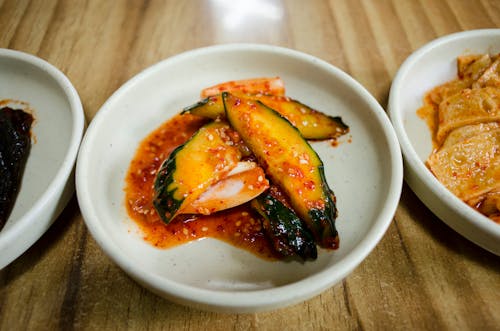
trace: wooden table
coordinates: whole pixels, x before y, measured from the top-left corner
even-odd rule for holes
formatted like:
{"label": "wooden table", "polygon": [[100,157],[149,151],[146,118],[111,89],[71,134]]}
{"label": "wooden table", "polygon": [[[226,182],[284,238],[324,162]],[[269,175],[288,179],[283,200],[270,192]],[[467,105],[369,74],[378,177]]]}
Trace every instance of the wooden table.
{"label": "wooden table", "polygon": [[[328,330],[332,329],[401,330],[500,330],[500,258],[476,246],[453,231],[433,215],[405,184],[393,223],[378,246],[356,270],[339,284],[310,300],[294,306],[270,312],[251,314],[222,314],[205,312],[176,305],[152,294],[138,285],[106,257],[86,229],[75,196],[47,233],[21,257],[0,272],[0,330],[36,329],[80,329],[251,330]],[[231,42],[255,42],[285,46],[317,56],[346,71],[367,88],[385,108],[391,82],[398,68],[408,55],[421,46],[439,36],[463,30],[500,27],[500,3],[496,1],[407,0],[275,1],[270,0],[116,1],[0,0],[0,46],[32,53],[50,62],[66,74],[79,92],[89,122],[109,96],[126,81],[143,69],[167,57],[198,47]]]}

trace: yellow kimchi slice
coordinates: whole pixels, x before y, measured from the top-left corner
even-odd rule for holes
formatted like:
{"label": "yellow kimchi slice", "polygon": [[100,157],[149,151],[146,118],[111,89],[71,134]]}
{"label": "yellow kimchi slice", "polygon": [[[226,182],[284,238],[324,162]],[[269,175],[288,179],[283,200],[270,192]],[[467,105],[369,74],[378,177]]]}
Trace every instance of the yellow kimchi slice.
{"label": "yellow kimchi slice", "polygon": [[484,72],[477,80],[477,81],[473,83],[472,87],[477,88],[489,86],[499,88],[500,86],[500,58],[497,58]]}
{"label": "yellow kimchi slice", "polygon": [[489,87],[484,88],[470,89],[465,89],[443,101],[439,107],[439,125],[436,137],[438,143],[441,144],[447,136],[449,132],[461,126],[474,124],[491,122],[500,120],[500,89]]}
{"label": "yellow kimchi slice", "polygon": [[427,164],[438,180],[442,183],[459,198],[466,201],[475,198],[492,191],[500,189],[500,149],[498,148],[500,141],[500,129],[496,129],[479,134],[463,140],[460,142],[441,149],[429,157]]}
{"label": "yellow kimchi slice", "polygon": [[451,131],[443,143],[441,147],[446,148],[453,145],[458,143],[464,140],[472,137],[475,135],[500,128],[500,122],[490,122],[488,123],[482,123],[463,126]]}
{"label": "yellow kimchi slice", "polygon": [[459,79],[468,81],[471,83],[479,79],[487,69],[489,67],[490,67],[493,61],[491,56],[488,53],[483,55],[471,55],[461,56],[457,58],[457,67],[458,75]]}
{"label": "yellow kimchi slice", "polygon": [[494,191],[466,201],[466,203],[491,219],[497,223],[500,223],[500,191]]}

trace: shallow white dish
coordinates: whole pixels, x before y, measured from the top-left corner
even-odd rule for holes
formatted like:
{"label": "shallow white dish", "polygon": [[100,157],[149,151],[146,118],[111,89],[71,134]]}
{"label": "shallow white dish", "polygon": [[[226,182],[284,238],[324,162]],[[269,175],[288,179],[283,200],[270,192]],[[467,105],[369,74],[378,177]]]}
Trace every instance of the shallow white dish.
{"label": "shallow white dish", "polygon": [[[78,200],[86,223],[93,236],[108,256],[137,281],[153,291],[175,302],[211,310],[230,312],[248,312],[271,309],[299,302],[318,294],[344,278],[369,254],[384,234],[392,219],[399,200],[402,183],[402,160],[398,143],[387,116],[377,102],[365,89],[346,74],[329,64],[311,56],[288,49],[255,44],[236,44],[197,49],[165,60],[143,71],[124,85],[105,103],[91,123],[83,140],[77,165],[76,179]],[[330,252],[321,251],[317,260],[303,264],[296,262],[270,262],[216,240],[206,239],[166,250],[156,249],[143,240],[140,232],[127,215],[124,204],[124,179],[131,160],[139,143],[150,132],[186,106],[198,101],[201,88],[229,80],[263,76],[279,76],[284,79],[287,94],[332,115],[340,115],[351,128],[351,132],[336,149],[327,142],[313,144],[325,163],[327,178],[337,196],[340,215],[337,222],[341,242],[339,250]]]}
{"label": "shallow white dish", "polygon": [[34,243],[49,227],[62,210],[74,192],[73,170],[84,128],[84,114],[78,94],[66,76],[52,65],[37,57],[19,51],[0,49],[0,100],[10,99],[28,103],[33,112],[35,119],[32,129],[33,141],[22,179],[20,190],[13,209],[4,227],[0,233],[0,270],[20,255]]}
{"label": "shallow white dish", "polygon": [[425,122],[417,116],[416,112],[422,105],[423,96],[432,88],[457,77],[456,66],[456,59],[458,55],[480,53],[500,53],[500,29],[488,29],[486,30],[475,30],[452,34],[433,41],[416,51],[403,63],[394,80],[391,88],[389,102],[389,113],[400,142],[405,162],[405,180],[417,195],[439,218],[456,231],[473,242],[500,256],[500,226],[471,208],[451,193],[433,176],[424,163],[432,151],[432,144],[430,132]]}

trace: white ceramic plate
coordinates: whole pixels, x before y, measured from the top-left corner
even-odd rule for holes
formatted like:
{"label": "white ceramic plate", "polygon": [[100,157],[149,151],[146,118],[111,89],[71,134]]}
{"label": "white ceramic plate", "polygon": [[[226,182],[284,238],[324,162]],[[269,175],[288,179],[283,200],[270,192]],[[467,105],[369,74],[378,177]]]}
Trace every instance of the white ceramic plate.
{"label": "white ceramic plate", "polygon": [[389,102],[389,113],[400,142],[405,162],[405,179],[415,193],[439,218],[456,231],[473,242],[500,256],[500,226],[469,207],[445,188],[431,173],[424,164],[432,150],[432,144],[430,132],[425,122],[417,116],[416,112],[418,108],[422,106],[422,99],[425,93],[435,86],[456,78],[456,59],[458,55],[480,53],[500,53],[500,28],[491,30],[475,30],[453,34],[438,39],[426,45],[414,53],[403,63],[394,80],[391,88]]}
{"label": "white ceramic plate", "polygon": [[20,189],[13,210],[0,234],[0,270],[20,255],[36,241],[49,227],[65,206],[74,191],[74,180],[72,174],[84,128],[84,115],[81,103],[77,93],[68,79],[56,68],[40,58],[22,52],[5,49],[0,49],[0,100],[11,99],[28,103],[34,114],[35,120],[32,129],[34,139],[23,175]]}
{"label": "white ceramic plate", "polygon": [[[86,224],[102,249],[126,272],[149,289],[175,302],[212,310],[236,312],[248,312],[275,308],[304,300],[320,293],[346,276],[367,256],[384,234],[392,219],[399,200],[402,181],[402,160],[398,143],[387,116],[373,97],[360,85],[344,73],[329,64],[311,56],[287,49],[264,45],[238,44],[209,47],[181,54],[154,65],[133,78],[123,86],[105,103],[91,123],[82,144],[77,165],[77,195]],[[302,264],[297,262],[268,262],[217,240],[205,239],[167,250],[156,249],[143,240],[140,232],[127,215],[124,204],[124,177],[140,140],[184,107],[198,101],[201,88],[225,81],[263,76],[279,76],[284,79],[288,95],[333,115],[340,115],[351,128],[351,134],[335,149],[327,142],[313,144],[325,163],[327,179],[336,193],[340,215],[337,221],[341,244],[339,250],[328,252],[322,251],[316,261]]]}

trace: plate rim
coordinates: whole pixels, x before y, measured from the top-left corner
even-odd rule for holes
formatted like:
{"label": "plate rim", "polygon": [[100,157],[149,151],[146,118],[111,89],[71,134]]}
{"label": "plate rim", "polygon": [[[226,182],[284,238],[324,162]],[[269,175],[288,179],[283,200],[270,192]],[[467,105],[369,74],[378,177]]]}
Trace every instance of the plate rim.
{"label": "plate rim", "polygon": [[[61,164],[54,177],[46,189],[29,209],[12,225],[0,232],[0,250],[2,254],[0,261],[0,269],[4,268],[20,256],[44,234],[59,215],[55,213],[45,220],[40,215],[44,213],[44,209],[54,200],[59,200],[62,194],[68,185],[72,185],[72,174],[77,157],[81,140],[83,136],[85,124],[85,117],[83,107],[79,96],[74,86],[65,74],[46,60],[28,53],[12,49],[0,48],[0,58],[24,63],[42,70],[55,82],[65,95],[72,116],[70,141]],[[61,212],[73,193],[72,193],[63,201],[59,201],[59,210],[55,210]],[[41,223],[36,231],[30,227],[33,222]],[[17,241],[24,235],[28,239],[22,244]],[[13,241],[18,244],[12,245]]]}
{"label": "plate rim", "polygon": [[[308,54],[284,47],[264,44],[244,43],[232,43],[198,48],[184,52],[162,60],[146,68],[120,86],[102,106],[90,124],[81,144],[76,170],[76,190],[83,217],[94,238],[108,257],[134,279],[144,286],[161,295],[179,303],[197,306],[210,310],[241,312],[261,311],[293,304],[318,294],[342,279],[364,260],[379,242],[391,223],[398,205],[402,187],[403,173],[402,156],[396,135],[384,110],[372,95],[359,83],[347,74],[330,63]],[[372,227],[358,245],[342,259],[337,262],[335,269],[341,271],[333,283],[327,275],[331,267],[325,269],[318,273],[296,282],[269,289],[261,289],[246,291],[221,291],[201,288],[176,282],[154,274],[142,274],[133,268],[123,254],[119,255],[111,254],[114,250],[112,241],[103,240],[105,232],[92,208],[92,204],[88,198],[89,191],[85,179],[87,175],[85,168],[95,129],[112,108],[115,101],[120,98],[138,82],[147,79],[148,75],[171,63],[187,57],[197,56],[213,52],[236,51],[242,52],[246,50],[270,52],[314,62],[328,69],[358,94],[363,96],[383,128],[383,136],[391,143],[388,149],[394,171],[388,186],[389,192],[384,205]],[[294,294],[291,290],[312,280],[319,285],[314,293],[306,296]],[[165,293],[165,284],[167,284],[169,293]]]}
{"label": "plate rim", "polygon": [[388,104],[388,113],[400,143],[405,165],[405,179],[419,198],[439,219],[461,235],[483,248],[495,254],[500,256],[500,244],[496,248],[486,245],[479,240],[470,238],[471,236],[463,226],[443,216],[444,212],[439,208],[429,206],[430,202],[426,201],[425,194],[418,184],[422,184],[428,190],[445,202],[445,207],[449,208],[455,213],[465,218],[476,228],[488,233],[500,241],[500,226],[490,219],[469,207],[440,183],[425,166],[414,148],[404,127],[403,111],[397,108],[401,101],[400,95],[401,86],[411,67],[424,55],[429,51],[444,44],[455,42],[460,40],[481,37],[488,35],[500,36],[500,29],[476,29],[449,34],[435,39],[424,45],[411,54],[400,67],[391,85]]}

